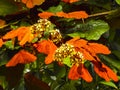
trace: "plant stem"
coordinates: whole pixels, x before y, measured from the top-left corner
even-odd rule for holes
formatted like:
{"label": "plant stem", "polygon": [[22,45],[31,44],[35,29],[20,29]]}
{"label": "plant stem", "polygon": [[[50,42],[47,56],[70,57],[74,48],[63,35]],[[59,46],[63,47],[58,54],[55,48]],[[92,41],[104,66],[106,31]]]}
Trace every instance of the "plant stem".
{"label": "plant stem", "polygon": [[98,16],[109,14],[115,12],[117,10],[110,10],[112,11],[108,11],[100,13],[93,14],[89,15],[89,17],[93,17]]}

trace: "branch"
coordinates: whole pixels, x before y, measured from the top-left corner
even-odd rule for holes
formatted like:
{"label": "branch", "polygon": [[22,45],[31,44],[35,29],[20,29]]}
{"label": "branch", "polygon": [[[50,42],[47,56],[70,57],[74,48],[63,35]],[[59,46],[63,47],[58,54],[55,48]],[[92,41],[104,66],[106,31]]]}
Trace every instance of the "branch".
{"label": "branch", "polygon": [[112,11],[108,11],[100,13],[93,14],[89,15],[89,17],[93,17],[98,16],[109,14],[115,12],[117,10],[110,10]]}

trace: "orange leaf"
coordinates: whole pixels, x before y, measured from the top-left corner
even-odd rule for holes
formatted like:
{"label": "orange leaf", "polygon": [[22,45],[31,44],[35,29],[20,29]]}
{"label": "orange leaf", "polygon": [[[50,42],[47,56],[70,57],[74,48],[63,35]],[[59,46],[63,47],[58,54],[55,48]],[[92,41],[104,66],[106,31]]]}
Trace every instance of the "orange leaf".
{"label": "orange leaf", "polygon": [[3,39],[11,39],[17,37],[18,37],[18,41],[21,41],[19,43],[22,47],[27,41],[30,42],[34,39],[34,36],[31,32],[30,27],[26,27],[22,26],[24,27],[20,27],[15,30],[13,30],[9,32],[3,36]]}
{"label": "orange leaf", "polygon": [[106,68],[109,79],[110,78],[116,82],[118,81],[118,78],[116,74],[107,66],[103,64],[102,63],[103,68]]}
{"label": "orange leaf", "polygon": [[6,23],[6,21],[1,19],[0,20],[0,27],[3,27]]}
{"label": "orange leaf", "polygon": [[91,82],[92,80],[92,78],[90,74],[86,68],[85,68],[83,64],[80,64],[78,68],[78,72],[81,78],[83,79],[87,82]]}
{"label": "orange leaf", "polygon": [[97,74],[102,78],[103,78],[107,81],[110,81],[110,79],[107,74],[106,71],[106,69],[104,67],[103,69],[101,63],[95,63],[97,62],[93,63],[94,65],[94,69]]}
{"label": "orange leaf", "polygon": [[36,44],[33,45],[37,48],[37,50],[40,52],[46,54],[50,54],[56,50],[57,48],[55,44],[50,40],[42,40],[42,41]]}
{"label": "orange leaf", "polygon": [[29,8],[32,8],[36,5],[40,5],[46,0],[22,0],[22,3],[27,4],[25,5]]}
{"label": "orange leaf", "polygon": [[6,65],[6,67],[15,66],[18,64],[26,64],[32,62],[33,62],[37,59],[36,56],[35,56],[32,54],[24,50],[22,50],[20,51],[12,57],[12,58]]}
{"label": "orange leaf", "polygon": [[76,11],[74,12],[68,13],[70,19],[71,18],[79,19],[84,18],[88,18],[88,14],[84,11]]}
{"label": "orange leaf", "polygon": [[95,43],[88,43],[89,47],[96,53],[106,54],[110,54],[112,52],[108,49],[109,48],[101,44]]}
{"label": "orange leaf", "polygon": [[58,12],[57,11],[56,16],[60,17],[69,18],[68,14],[63,12]]}
{"label": "orange leaf", "polygon": [[88,14],[84,11],[76,11],[74,12],[66,13],[62,12],[58,12],[57,11],[56,16],[60,17],[69,18],[81,19],[82,18],[88,18]]}
{"label": "orange leaf", "polygon": [[34,38],[33,33],[32,35],[30,30],[28,30],[24,35],[22,39],[21,39],[19,44],[22,46],[28,41],[29,42],[31,42]]}
{"label": "orange leaf", "polygon": [[79,48],[77,51],[81,52],[83,55],[85,60],[89,60],[92,61],[96,59],[86,50],[82,48]]}
{"label": "orange leaf", "polygon": [[109,80],[112,79],[115,81],[118,81],[117,75],[108,67],[102,63],[100,62],[93,62],[94,66],[94,69],[97,74],[102,78],[103,78],[107,81],[111,81]]}
{"label": "orange leaf", "polygon": [[77,70],[78,68],[78,66],[77,65],[73,65],[70,69],[69,73],[68,74],[68,78],[74,80],[78,80],[80,76]]}
{"label": "orange leaf", "polygon": [[0,39],[0,47],[2,47],[3,43],[3,41],[4,40]]}
{"label": "orange leaf", "polygon": [[47,19],[51,17],[52,16],[54,16],[54,13],[48,12],[41,12],[43,13],[39,13],[38,15],[40,18]]}
{"label": "orange leaf", "polygon": [[73,45],[75,47],[80,47],[78,48],[84,47],[87,43],[87,41],[82,39],[76,38],[74,38],[66,42],[67,43]]}
{"label": "orange leaf", "polygon": [[34,44],[34,48],[35,46],[37,50],[41,53],[47,54],[48,55],[45,60],[46,65],[47,64],[51,63],[54,59],[54,55],[55,51],[57,48],[57,46],[50,40],[43,40],[37,44]]}
{"label": "orange leaf", "polygon": [[73,3],[78,1],[80,0],[62,0],[63,2],[68,3]]}
{"label": "orange leaf", "polygon": [[54,54],[48,54],[48,55],[45,59],[45,64],[49,64],[53,62],[54,58]]}
{"label": "orange leaf", "polygon": [[10,39],[14,38],[18,35],[19,31],[20,30],[15,29],[17,30],[12,30],[3,36],[3,39]]}

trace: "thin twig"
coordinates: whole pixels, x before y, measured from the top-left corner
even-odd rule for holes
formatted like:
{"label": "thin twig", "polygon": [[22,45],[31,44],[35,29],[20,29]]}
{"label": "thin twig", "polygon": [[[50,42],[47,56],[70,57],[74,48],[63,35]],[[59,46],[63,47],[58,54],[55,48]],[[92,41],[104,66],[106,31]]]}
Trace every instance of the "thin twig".
{"label": "thin twig", "polygon": [[109,14],[116,11],[117,10],[112,10],[110,11],[99,13],[89,15],[89,17],[93,17],[98,16]]}

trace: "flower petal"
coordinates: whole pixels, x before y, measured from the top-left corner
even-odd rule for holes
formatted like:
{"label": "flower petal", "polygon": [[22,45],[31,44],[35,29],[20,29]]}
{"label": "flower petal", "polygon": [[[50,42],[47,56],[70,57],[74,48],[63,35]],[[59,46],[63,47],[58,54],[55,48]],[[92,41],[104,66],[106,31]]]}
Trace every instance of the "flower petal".
{"label": "flower petal", "polygon": [[74,12],[67,13],[63,12],[58,12],[57,11],[56,16],[60,17],[69,18],[81,19],[82,18],[88,18],[88,14],[84,11],[76,11]]}
{"label": "flower petal", "polygon": [[54,54],[57,48],[57,46],[50,40],[43,40],[37,44],[34,44],[34,47],[37,47],[35,48],[39,51],[37,52],[43,53],[48,55],[45,59],[45,63],[48,64],[50,64],[54,59]]}
{"label": "flower petal", "polygon": [[75,80],[79,79],[80,76],[77,70],[78,68],[78,66],[77,65],[73,65],[70,70],[68,74],[68,78],[74,80]]}
{"label": "flower petal", "polygon": [[46,0],[22,0],[21,2],[25,4],[27,4],[25,5],[29,8],[32,8],[36,5],[40,5]]}
{"label": "flower petal", "polygon": [[19,43],[22,47],[27,41],[31,42],[34,38],[33,35],[32,35],[30,30],[28,30],[20,41]]}
{"label": "flower petal", "polygon": [[36,44],[34,44],[34,48],[35,46],[39,52],[46,54],[50,54],[54,52],[56,52],[54,51],[58,48],[57,47],[51,40],[42,40],[42,41]]}
{"label": "flower petal", "polygon": [[53,62],[54,58],[54,54],[48,54],[48,55],[45,59],[45,64],[49,64]]}
{"label": "flower petal", "polygon": [[20,51],[12,57],[10,61],[6,64],[6,67],[16,66],[18,64],[24,64],[28,63],[33,62],[37,59],[36,56],[35,56],[32,54],[24,50],[22,50]]}
{"label": "flower petal", "polygon": [[94,66],[94,69],[97,74],[102,78],[103,78],[107,81],[111,81],[109,80],[112,79],[115,81],[118,81],[117,75],[108,67],[102,63],[98,62],[93,62]]}
{"label": "flower petal", "polygon": [[79,50],[76,50],[82,53],[85,60],[89,60],[92,61],[96,59],[87,51],[87,50],[83,48],[79,48]]}
{"label": "flower petal", "polygon": [[68,14],[63,12],[58,12],[57,11],[56,16],[60,17],[69,18]]}
{"label": "flower petal", "polygon": [[78,1],[80,0],[62,0],[63,2],[68,3],[73,3]]}
{"label": "flower petal", "polygon": [[51,17],[52,16],[54,16],[54,14],[50,12],[41,12],[43,13],[39,13],[38,15],[40,18],[47,19]]}
{"label": "flower petal", "polygon": [[84,11],[74,11],[76,12],[72,12],[68,13],[70,19],[71,18],[79,19],[84,18],[88,18],[88,14]]}
{"label": "flower petal", "polygon": [[0,39],[0,47],[2,47],[3,43],[4,43],[2,39]]}
{"label": "flower petal", "polygon": [[27,32],[30,31],[29,27],[19,27],[17,30],[19,31],[17,35],[19,41],[21,41]]}
{"label": "flower petal", "polygon": [[118,78],[116,74],[107,66],[103,64],[102,65],[104,69],[105,67],[108,75],[108,77],[117,82],[118,80]]}
{"label": "flower petal", "polygon": [[78,48],[84,47],[87,43],[87,41],[82,39],[79,39],[79,37],[75,38],[74,38],[66,42],[67,43],[73,45],[75,47],[80,47]]}
{"label": "flower petal", "polygon": [[109,48],[101,44],[95,43],[88,43],[89,47],[93,49],[92,50],[96,53],[106,54],[110,54],[112,52],[108,49]]}
{"label": "flower petal", "polygon": [[3,36],[3,39],[10,39],[14,38],[18,35],[19,31],[20,30],[15,29],[17,30],[12,30]]}
{"label": "flower petal", "polygon": [[85,68],[83,64],[80,64],[78,68],[78,72],[81,78],[85,80],[87,82],[91,82],[93,80],[90,74],[86,68]]}

